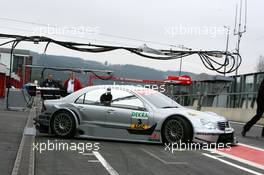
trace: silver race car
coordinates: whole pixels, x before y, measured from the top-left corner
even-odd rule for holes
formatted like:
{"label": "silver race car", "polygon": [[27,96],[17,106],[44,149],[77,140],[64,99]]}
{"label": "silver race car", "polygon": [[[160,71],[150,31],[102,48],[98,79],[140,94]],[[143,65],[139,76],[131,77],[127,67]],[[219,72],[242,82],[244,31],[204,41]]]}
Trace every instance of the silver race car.
{"label": "silver race car", "polygon": [[189,142],[197,140],[215,143],[234,143],[234,130],[225,118],[214,113],[206,112],[202,112],[185,108],[180,105],[168,97],[157,91],[145,88],[141,88],[134,86],[114,85],[116,86],[103,85],[84,88],[65,97],[57,100],[48,100],[44,101],[43,106],[42,113],[35,118],[37,129],[41,132],[51,133],[57,136],[68,138],[83,135],[82,137],[110,139],[119,140],[142,141],[169,143],[180,142]]}

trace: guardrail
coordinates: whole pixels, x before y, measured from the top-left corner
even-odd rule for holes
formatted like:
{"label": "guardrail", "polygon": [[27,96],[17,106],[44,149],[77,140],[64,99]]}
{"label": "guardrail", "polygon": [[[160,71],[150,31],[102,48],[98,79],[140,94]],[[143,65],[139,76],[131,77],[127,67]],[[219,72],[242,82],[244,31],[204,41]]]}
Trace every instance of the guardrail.
{"label": "guardrail", "polygon": [[256,100],[257,96],[257,92],[243,92],[241,93],[229,93],[209,94],[205,94],[207,93],[201,94],[192,94],[180,95],[176,95],[171,98],[175,100],[175,101],[184,106],[191,106],[195,107],[199,110],[203,107],[212,107],[233,108],[237,108],[250,109],[248,108],[254,109],[257,107]]}

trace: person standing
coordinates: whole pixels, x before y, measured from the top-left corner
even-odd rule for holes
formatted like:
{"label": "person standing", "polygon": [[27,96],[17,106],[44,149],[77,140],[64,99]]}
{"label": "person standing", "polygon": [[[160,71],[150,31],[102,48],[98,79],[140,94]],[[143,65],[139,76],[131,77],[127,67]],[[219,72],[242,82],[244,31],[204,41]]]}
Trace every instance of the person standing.
{"label": "person standing", "polygon": [[78,89],[82,89],[82,85],[81,83],[76,77],[74,72],[72,72],[69,74],[69,78],[65,81],[64,85],[65,91],[66,89],[67,94],[70,94],[74,92],[80,90]]}
{"label": "person standing", "polygon": [[52,99],[57,99],[58,97],[56,96],[58,91],[52,88],[57,88],[59,87],[58,82],[53,79],[53,75],[52,74],[48,74],[46,79],[42,82],[41,87],[45,87],[42,89],[41,90],[41,96],[43,100]]}
{"label": "person standing", "polygon": [[264,79],[263,79],[260,86],[258,93],[257,100],[257,106],[256,115],[249,121],[245,124],[241,133],[244,138],[246,136],[246,132],[248,132],[254,124],[256,124],[261,118],[264,112]]}
{"label": "person standing", "polygon": [[46,78],[42,83],[41,87],[51,87],[55,88],[59,86],[58,85],[57,82],[53,79],[53,75],[52,74],[48,74],[47,76],[47,80]]}

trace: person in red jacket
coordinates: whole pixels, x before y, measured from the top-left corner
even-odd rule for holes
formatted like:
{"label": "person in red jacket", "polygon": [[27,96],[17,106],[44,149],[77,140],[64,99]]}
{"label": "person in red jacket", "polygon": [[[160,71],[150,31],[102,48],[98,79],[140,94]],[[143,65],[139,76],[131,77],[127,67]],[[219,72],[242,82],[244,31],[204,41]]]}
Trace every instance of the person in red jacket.
{"label": "person in red jacket", "polygon": [[82,84],[81,83],[76,77],[74,72],[72,72],[69,74],[69,78],[64,82],[64,87],[68,95],[69,94],[70,94],[76,91],[77,91],[82,88]]}

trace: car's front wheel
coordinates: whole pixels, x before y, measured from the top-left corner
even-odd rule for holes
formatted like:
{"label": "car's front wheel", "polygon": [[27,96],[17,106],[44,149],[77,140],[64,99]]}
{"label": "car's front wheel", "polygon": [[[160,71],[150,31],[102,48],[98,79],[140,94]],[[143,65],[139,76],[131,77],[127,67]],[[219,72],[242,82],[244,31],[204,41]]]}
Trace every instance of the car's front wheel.
{"label": "car's front wheel", "polygon": [[164,122],[161,133],[162,135],[162,142],[165,143],[179,143],[180,141],[183,143],[191,142],[192,141],[193,133],[192,127],[190,123],[185,119],[179,116],[173,116],[175,117],[171,117]]}
{"label": "car's front wheel", "polygon": [[70,112],[66,111],[61,111],[54,115],[51,120],[51,129],[52,133],[53,133],[57,136],[67,138],[75,137],[74,136],[76,132],[76,124],[75,120],[73,116]]}

